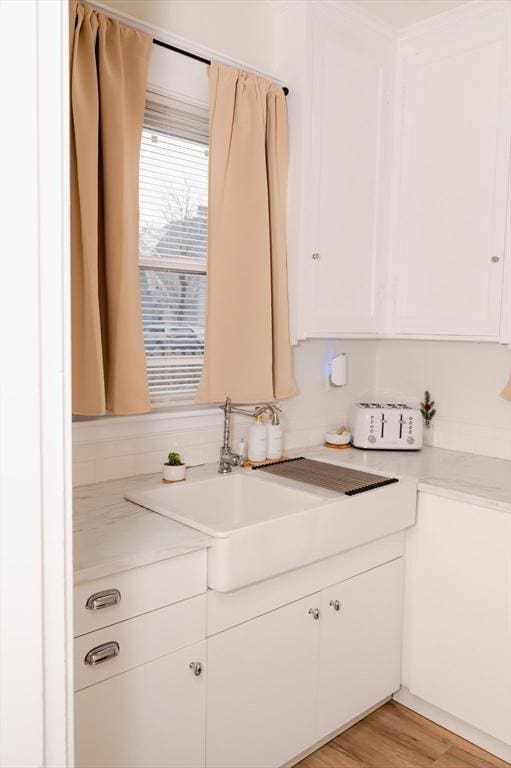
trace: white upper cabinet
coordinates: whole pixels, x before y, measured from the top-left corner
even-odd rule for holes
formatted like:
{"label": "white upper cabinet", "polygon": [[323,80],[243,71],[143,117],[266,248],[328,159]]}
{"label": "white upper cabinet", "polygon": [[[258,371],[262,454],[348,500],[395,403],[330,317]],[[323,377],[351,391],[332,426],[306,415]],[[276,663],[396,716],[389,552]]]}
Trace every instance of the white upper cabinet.
{"label": "white upper cabinet", "polygon": [[313,336],[337,334],[375,334],[381,326],[384,292],[383,226],[385,163],[389,158],[390,144],[385,141],[390,113],[391,67],[381,46],[372,49],[365,41],[321,20],[314,25],[313,49],[312,122],[310,156],[310,253],[305,255],[308,268],[309,306],[308,331]]}
{"label": "white upper cabinet", "polygon": [[403,53],[403,82],[404,96],[397,218],[395,324],[397,334],[499,337],[502,296],[507,192],[509,176],[510,109],[509,7],[503,7],[422,35],[405,46]]}
{"label": "white upper cabinet", "polygon": [[[394,50],[393,43],[342,8],[320,3],[291,4],[279,17],[278,56],[281,75],[292,86],[289,100],[290,148],[289,242],[292,295],[295,300],[297,338],[377,334],[383,321],[385,293],[386,238],[385,227],[389,185]],[[301,44],[297,46],[296,35],[302,33]]]}
{"label": "white upper cabinet", "polygon": [[433,18],[398,38],[389,36],[385,29],[353,5],[318,1],[276,3],[276,65],[280,77],[292,88],[288,100],[290,140],[288,253],[293,340],[310,337],[377,336],[453,337],[508,341],[510,332],[509,237],[506,251],[506,203],[508,194],[511,129],[510,63],[511,3],[470,3],[441,18]]}

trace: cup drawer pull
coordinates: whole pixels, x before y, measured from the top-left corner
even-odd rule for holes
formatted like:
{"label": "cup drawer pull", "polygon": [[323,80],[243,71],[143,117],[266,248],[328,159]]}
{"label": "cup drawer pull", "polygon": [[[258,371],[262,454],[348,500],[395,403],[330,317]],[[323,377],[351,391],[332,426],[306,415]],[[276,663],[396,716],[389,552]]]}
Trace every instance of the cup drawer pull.
{"label": "cup drawer pull", "polygon": [[102,663],[119,655],[120,649],[119,643],[115,641],[110,641],[91,649],[86,655],[84,659],[85,664],[92,666]]}
{"label": "cup drawer pull", "polygon": [[119,604],[121,600],[121,592],[117,589],[109,589],[92,594],[87,600],[85,607],[89,610],[97,610]]}

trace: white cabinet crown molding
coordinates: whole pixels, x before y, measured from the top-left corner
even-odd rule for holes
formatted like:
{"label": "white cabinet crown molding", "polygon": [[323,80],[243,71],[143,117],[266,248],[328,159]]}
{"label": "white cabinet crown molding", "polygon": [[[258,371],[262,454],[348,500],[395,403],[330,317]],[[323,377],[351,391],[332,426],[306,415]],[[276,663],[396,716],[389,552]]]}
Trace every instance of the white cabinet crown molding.
{"label": "white cabinet crown molding", "polygon": [[511,0],[468,0],[464,4],[411,25],[405,28],[399,32],[398,37],[399,43],[406,43],[420,37],[426,33],[438,31],[444,28],[470,18],[475,18],[500,10],[511,9]]}
{"label": "white cabinet crown molding", "polygon": [[316,0],[315,5],[322,5],[344,15],[346,18],[360,22],[372,30],[387,38],[388,41],[393,42],[397,41],[398,33],[392,26],[368,11],[355,0],[320,0]]}

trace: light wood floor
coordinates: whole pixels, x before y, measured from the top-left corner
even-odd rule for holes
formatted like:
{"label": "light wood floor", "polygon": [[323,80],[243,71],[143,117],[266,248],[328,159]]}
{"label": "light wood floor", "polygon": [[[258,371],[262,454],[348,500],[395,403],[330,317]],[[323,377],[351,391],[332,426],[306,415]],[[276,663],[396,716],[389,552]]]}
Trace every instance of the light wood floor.
{"label": "light wood floor", "polygon": [[300,762],[296,768],[497,768],[509,768],[509,764],[484,751],[410,710],[394,702],[389,702]]}

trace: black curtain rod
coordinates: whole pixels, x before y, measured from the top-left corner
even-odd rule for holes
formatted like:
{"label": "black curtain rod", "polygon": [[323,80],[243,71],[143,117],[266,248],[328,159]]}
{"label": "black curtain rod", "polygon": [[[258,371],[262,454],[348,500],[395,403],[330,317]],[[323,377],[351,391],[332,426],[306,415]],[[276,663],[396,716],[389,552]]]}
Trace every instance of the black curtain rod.
{"label": "black curtain rod", "polygon": [[[157,45],[164,48],[175,52],[210,66],[211,61],[205,58],[157,39],[153,39],[153,44]],[[287,96],[290,90],[286,87],[282,87],[283,92]]]}

